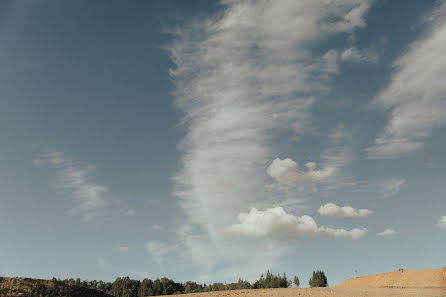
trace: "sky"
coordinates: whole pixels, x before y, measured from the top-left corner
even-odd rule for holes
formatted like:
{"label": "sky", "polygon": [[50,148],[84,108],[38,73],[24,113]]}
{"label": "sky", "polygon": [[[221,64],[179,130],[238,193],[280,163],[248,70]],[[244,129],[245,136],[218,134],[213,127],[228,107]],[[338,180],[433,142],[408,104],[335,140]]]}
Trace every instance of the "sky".
{"label": "sky", "polygon": [[233,1],[58,1],[54,0],[24,1],[0,0],[0,8],[0,248],[0,276],[77,278],[110,281],[126,274],[135,279],[169,277],[177,281],[228,282],[241,278],[253,281],[267,270],[299,277],[305,286],[314,269],[324,270],[331,286],[351,277],[402,269],[442,268],[446,263],[446,201],[445,196],[446,140],[446,55],[446,3],[442,1],[333,0]]}

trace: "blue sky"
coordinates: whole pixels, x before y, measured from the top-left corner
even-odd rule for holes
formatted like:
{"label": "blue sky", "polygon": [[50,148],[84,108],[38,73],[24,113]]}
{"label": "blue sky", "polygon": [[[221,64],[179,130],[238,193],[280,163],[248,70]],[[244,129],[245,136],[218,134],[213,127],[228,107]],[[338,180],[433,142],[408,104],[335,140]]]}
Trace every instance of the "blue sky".
{"label": "blue sky", "polygon": [[446,5],[440,1],[229,1],[73,1],[0,1],[0,225],[3,231],[0,252],[0,275],[113,280],[125,274],[137,279],[167,276],[179,281],[232,281],[240,277],[252,280],[267,269],[299,276],[304,284],[314,269],[325,270],[330,284],[337,284],[357,273],[362,275],[405,268],[410,269],[438,268],[445,265],[446,223],[445,175],[446,89],[442,78],[446,75],[446,60],[443,53],[446,42]]}

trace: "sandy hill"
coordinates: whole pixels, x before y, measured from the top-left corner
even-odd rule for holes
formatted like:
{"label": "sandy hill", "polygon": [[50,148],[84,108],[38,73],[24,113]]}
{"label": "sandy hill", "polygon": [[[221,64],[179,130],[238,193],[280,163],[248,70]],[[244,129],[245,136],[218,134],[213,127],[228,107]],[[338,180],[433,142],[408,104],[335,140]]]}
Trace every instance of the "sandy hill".
{"label": "sandy hill", "polygon": [[21,296],[26,297],[43,296],[66,297],[111,297],[111,296],[100,291],[94,290],[80,286],[72,285],[68,285],[59,281],[54,282],[50,280],[35,279],[29,278],[18,278],[0,277],[0,297],[16,297]]}
{"label": "sandy hill", "polygon": [[446,288],[446,266],[441,269],[427,269],[420,271],[413,271],[401,269],[395,272],[384,273],[349,279],[338,286],[338,288],[387,288],[393,287],[406,288]]}
{"label": "sandy hill", "polygon": [[446,297],[446,288],[360,288],[362,289],[354,288],[278,288],[276,289],[266,289],[246,290],[224,291],[201,293],[178,295],[173,295],[177,297]]}

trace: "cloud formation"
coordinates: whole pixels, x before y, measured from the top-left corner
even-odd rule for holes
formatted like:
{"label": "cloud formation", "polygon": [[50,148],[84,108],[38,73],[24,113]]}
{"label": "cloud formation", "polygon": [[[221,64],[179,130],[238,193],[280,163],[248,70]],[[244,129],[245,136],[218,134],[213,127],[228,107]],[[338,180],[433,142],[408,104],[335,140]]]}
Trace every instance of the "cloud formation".
{"label": "cloud formation", "polygon": [[387,229],[377,234],[377,236],[384,237],[390,236],[396,233],[396,231],[392,229]]}
{"label": "cloud formation", "polygon": [[[312,131],[312,108],[319,96],[326,94],[329,89],[329,83],[338,70],[338,50],[329,49],[322,53],[314,54],[312,47],[314,43],[339,33],[350,33],[356,28],[365,26],[364,16],[370,5],[370,1],[347,0],[340,3],[336,1],[229,1],[222,1],[222,11],[213,17],[196,21],[172,31],[176,39],[166,48],[176,66],[170,73],[176,85],[176,105],[184,114],[182,124],[186,131],[186,135],[180,144],[181,168],[173,177],[175,192],[179,204],[196,235],[208,240],[186,242],[187,248],[197,263],[227,262],[232,258],[237,263],[245,262],[243,269],[255,264],[256,255],[237,252],[219,257],[204,258],[212,254],[213,246],[232,241],[230,237],[221,234],[221,230],[232,223],[230,219],[251,205],[258,206],[270,201],[270,195],[265,189],[265,161],[277,157],[275,137],[279,131],[299,136]],[[311,179],[320,179],[332,172],[330,168],[315,169],[314,165],[309,164],[314,172],[304,175]],[[288,176],[275,175],[288,183]],[[239,250],[251,248],[240,243]]]}
{"label": "cloud formation", "polygon": [[438,224],[439,227],[445,230],[446,230],[446,216],[441,216],[438,220],[437,224]]}
{"label": "cloud formation", "polygon": [[41,159],[34,160],[34,164],[48,166],[56,170],[58,178],[58,188],[65,194],[71,198],[72,207],[68,212],[69,214],[79,216],[84,220],[88,221],[96,216],[109,205],[109,201],[105,198],[108,192],[108,188],[93,181],[91,177],[97,166],[84,164],[66,157],[63,153],[55,151],[42,155]]}
{"label": "cloud formation", "polygon": [[391,196],[399,192],[406,182],[406,180],[402,178],[392,177],[390,180],[385,182],[381,184],[381,191],[384,198],[386,198]]}
{"label": "cloud formation", "polygon": [[354,209],[354,208],[350,206],[346,206],[340,207],[333,203],[327,203],[327,204],[320,206],[319,211],[318,209],[319,214],[328,216],[343,217],[366,217],[373,213],[373,211],[366,209]]}
{"label": "cloud formation", "polygon": [[374,63],[378,62],[379,58],[378,54],[375,50],[371,49],[365,49],[361,50],[355,47],[351,47],[346,49],[342,52],[340,57],[342,61],[346,62],[363,63]]}
{"label": "cloud formation", "polygon": [[327,167],[320,169],[316,169],[318,165],[314,162],[309,162],[305,164],[306,171],[300,170],[298,163],[289,158],[284,159],[276,158],[270,165],[267,170],[267,173],[279,183],[283,185],[291,186],[295,186],[300,185],[311,182],[319,182],[324,180],[330,177],[334,172],[336,168],[327,166]]}
{"label": "cloud formation", "polygon": [[390,83],[385,89],[380,92],[373,102],[374,106],[389,112],[389,120],[383,131],[378,134],[373,145],[366,149],[371,158],[392,158],[406,155],[423,147],[435,128],[446,125],[446,85],[439,78],[446,76],[446,58],[444,54],[444,41],[446,37],[446,3],[437,5],[430,18],[429,28],[420,39],[413,42],[407,51],[393,63],[394,73]]}
{"label": "cloud formation", "polygon": [[360,229],[356,228],[351,230],[337,229],[328,228],[323,226],[318,227],[316,223],[312,217],[307,215],[299,217],[293,215],[285,212],[284,208],[279,207],[269,208],[264,211],[260,211],[252,207],[249,213],[240,213],[238,216],[239,223],[231,226],[227,229],[227,232],[240,235],[258,237],[269,237],[289,240],[290,239],[296,239],[303,236],[319,235],[329,237],[336,238],[340,237],[352,239],[358,239],[362,237],[367,233],[367,228]]}
{"label": "cloud formation", "polygon": [[163,267],[167,257],[174,252],[177,251],[177,246],[169,244],[165,242],[159,241],[151,241],[146,244],[146,250],[151,256],[153,261],[158,264],[162,269]]}

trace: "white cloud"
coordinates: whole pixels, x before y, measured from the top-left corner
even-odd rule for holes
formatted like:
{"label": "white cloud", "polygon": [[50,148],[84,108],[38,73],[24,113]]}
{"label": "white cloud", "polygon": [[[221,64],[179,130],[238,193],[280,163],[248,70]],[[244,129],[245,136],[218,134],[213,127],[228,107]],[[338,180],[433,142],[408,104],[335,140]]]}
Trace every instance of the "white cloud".
{"label": "white cloud", "polygon": [[371,158],[389,158],[407,155],[409,153],[422,148],[434,129],[446,125],[446,86],[442,78],[446,76],[446,57],[443,53],[446,39],[446,2],[436,7],[432,15],[430,27],[420,39],[412,43],[408,50],[394,63],[395,70],[389,85],[373,100],[373,105],[390,112],[390,118],[384,130],[378,134],[373,145],[367,149]]}
{"label": "white cloud", "polygon": [[366,209],[354,209],[354,208],[350,206],[346,206],[340,207],[333,203],[328,203],[326,204],[321,206],[318,210],[319,214],[323,215],[341,217],[366,217],[371,214],[373,213],[373,211]]}
{"label": "white cloud", "polygon": [[377,236],[384,237],[392,235],[396,233],[396,231],[392,229],[387,229],[377,234]]}
{"label": "white cloud", "polygon": [[371,49],[365,49],[361,50],[355,47],[351,47],[344,50],[341,55],[341,60],[345,62],[364,63],[375,63],[378,61],[379,57],[378,53],[374,50],[370,48]]}
{"label": "white cloud", "polygon": [[389,180],[381,184],[381,191],[384,198],[391,196],[399,192],[406,182],[406,180],[401,178],[394,177]]}
{"label": "white cloud", "polygon": [[118,248],[120,249],[118,250],[123,251],[127,251],[130,249],[126,246],[123,246]]}
{"label": "white cloud", "polygon": [[78,161],[72,160],[67,157],[61,152],[51,152],[43,155],[40,159],[34,160],[35,165],[45,165],[55,169],[58,177],[58,188],[65,194],[70,195],[72,204],[72,208],[69,210],[69,214],[81,216],[83,220],[87,221],[98,215],[101,211],[109,205],[109,201],[105,198],[108,192],[108,188],[93,181],[90,176],[95,172],[96,166],[90,165],[86,165]]}
{"label": "white cloud", "polygon": [[438,219],[438,223],[437,223],[439,227],[446,230],[446,216],[442,216]]}
{"label": "white cloud", "polygon": [[[195,263],[210,265],[232,261],[242,270],[248,270],[257,264],[255,252],[246,253],[249,243],[239,243],[238,251],[231,247],[232,238],[228,235],[222,235],[221,230],[231,224],[230,219],[247,207],[261,205],[270,201],[270,194],[265,187],[265,160],[272,160],[278,155],[275,151],[277,131],[290,132],[298,136],[313,130],[311,116],[312,108],[319,96],[328,93],[330,80],[338,70],[338,52],[332,49],[316,56],[312,50],[312,44],[338,33],[351,33],[355,28],[364,26],[364,15],[369,6],[370,1],[265,1],[223,1],[224,11],[211,18],[198,20],[175,31],[175,41],[166,48],[177,67],[170,72],[176,85],[176,105],[184,114],[183,124],[186,129],[186,135],[180,144],[182,166],[174,178],[175,192],[188,224],[193,225],[193,232],[207,240],[185,241]],[[312,179],[321,179],[330,173],[330,168],[323,167],[310,174]],[[224,241],[229,246],[221,256],[214,257],[215,246],[222,246]],[[215,268],[209,268],[210,273],[218,273]],[[280,257],[280,251],[270,257]]]}
{"label": "white cloud", "polygon": [[153,224],[152,227],[152,229],[156,230],[160,230],[163,228],[161,226],[157,224]]}
{"label": "white cloud", "polygon": [[371,192],[378,197],[382,198],[386,198],[394,195],[401,191],[407,182],[404,178],[396,177],[390,177],[385,180],[375,181],[359,181],[354,184],[356,186],[351,190],[361,192]]}
{"label": "white cloud", "polygon": [[340,237],[355,239],[359,239],[367,233],[367,229],[356,229],[349,230],[328,228],[323,226],[319,227],[311,216],[306,215],[298,217],[288,213],[281,207],[268,208],[264,211],[260,211],[252,207],[249,213],[240,213],[238,216],[239,223],[229,227],[227,231],[234,234],[257,237],[270,237],[284,239],[295,239],[302,236],[315,235],[320,235],[333,238]]}
{"label": "white cloud", "polygon": [[[298,163],[290,158],[282,159],[278,158],[274,159],[267,169],[267,173],[275,180],[275,183],[265,185],[264,187],[269,190],[276,190],[284,192],[297,192],[294,190],[302,191],[302,193],[312,193],[319,191],[331,192],[340,187],[348,185],[352,185],[351,177],[345,176],[342,172],[342,168],[350,163],[353,155],[351,145],[352,132],[347,132],[343,125],[339,125],[331,131],[328,136],[328,147],[321,152],[319,159],[319,163],[313,162],[306,162],[302,169]],[[274,205],[284,205],[281,203],[275,203]]]}
{"label": "white cloud", "polygon": [[267,173],[278,182],[283,185],[292,186],[298,185],[310,182],[317,182],[322,181],[330,177],[334,172],[335,168],[331,167],[327,167],[320,169],[316,169],[318,165],[314,162],[309,162],[305,164],[307,171],[302,171],[299,167],[298,163],[289,158],[283,159],[277,158],[273,160],[273,161],[267,169]]}

